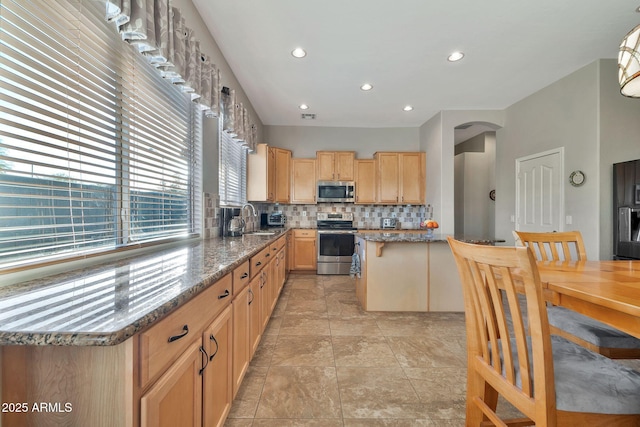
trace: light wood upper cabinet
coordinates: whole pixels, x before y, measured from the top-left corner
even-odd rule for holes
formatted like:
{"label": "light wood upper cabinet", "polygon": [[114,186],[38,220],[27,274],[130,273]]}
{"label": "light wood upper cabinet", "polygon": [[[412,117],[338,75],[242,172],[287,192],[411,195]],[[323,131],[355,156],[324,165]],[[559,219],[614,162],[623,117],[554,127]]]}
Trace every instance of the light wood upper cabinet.
{"label": "light wood upper cabinet", "polygon": [[375,153],[375,158],[377,165],[377,179],[378,195],[377,202],[385,204],[397,204],[399,201],[399,179],[398,174],[399,170],[398,159],[398,153]]}
{"label": "light wood upper cabinet", "polygon": [[333,180],[338,181],[353,181],[355,177],[354,172],[355,152],[351,151],[316,151],[317,167],[317,179],[321,181],[329,181]]}
{"label": "light wood upper cabinet", "polygon": [[248,155],[247,168],[247,199],[250,201],[260,201],[269,202],[288,203],[290,198],[289,190],[290,188],[290,169],[291,151],[274,147],[270,147],[266,144],[257,144],[256,152]]}
{"label": "light wood upper cabinet", "polygon": [[377,152],[374,156],[377,163],[377,174],[378,196],[377,202],[384,204],[425,204],[426,156],[424,152]]}
{"label": "light wood upper cabinet", "polygon": [[279,148],[273,148],[275,155],[275,202],[280,203],[289,203],[290,199],[290,173],[291,151]]}
{"label": "light wood upper cabinet", "polygon": [[359,159],[355,161],[355,187],[356,197],[355,204],[370,204],[375,203],[377,194],[376,189],[376,169],[375,160],[371,159],[365,159],[363,160]]}
{"label": "light wood upper cabinet", "polygon": [[290,203],[295,204],[316,204],[316,159],[295,159],[291,159],[291,194]]}
{"label": "light wood upper cabinet", "polygon": [[425,153],[419,152],[414,153],[399,153],[399,181],[400,187],[399,191],[400,197],[400,203],[405,204],[425,204],[426,168],[426,157]]}

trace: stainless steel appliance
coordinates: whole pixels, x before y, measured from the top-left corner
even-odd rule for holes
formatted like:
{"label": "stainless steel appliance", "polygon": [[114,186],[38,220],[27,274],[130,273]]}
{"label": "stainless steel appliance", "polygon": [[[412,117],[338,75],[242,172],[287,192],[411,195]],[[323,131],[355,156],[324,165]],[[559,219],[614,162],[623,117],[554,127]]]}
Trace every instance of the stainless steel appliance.
{"label": "stainless steel appliance", "polygon": [[[219,222],[220,220],[219,235],[222,237],[228,237],[232,236],[231,231],[231,223],[234,218],[240,216],[241,212],[239,208],[220,208],[219,213]],[[234,236],[237,230],[237,226],[234,231]]]}
{"label": "stainless steel appliance", "polygon": [[285,225],[286,221],[286,216],[280,211],[278,212],[270,213],[268,216],[267,220],[267,224],[268,226],[277,227],[281,227]]}
{"label": "stainless steel appliance", "polygon": [[385,229],[394,229],[398,228],[398,222],[397,218],[381,218],[380,223],[380,228]]}
{"label": "stainless steel appliance", "polygon": [[354,251],[355,239],[354,235],[357,231],[353,224],[353,213],[336,213],[338,212],[327,213],[321,212],[317,214],[317,230],[318,234],[317,245],[317,274],[337,275],[340,274],[349,274],[352,258]]}
{"label": "stainless steel appliance", "polygon": [[614,164],[613,169],[614,174],[613,178],[614,210],[613,220],[614,244],[613,252],[616,259],[640,259],[640,159],[638,160],[630,161]]}
{"label": "stainless steel appliance", "polygon": [[355,202],[355,183],[351,181],[317,181],[317,202]]}

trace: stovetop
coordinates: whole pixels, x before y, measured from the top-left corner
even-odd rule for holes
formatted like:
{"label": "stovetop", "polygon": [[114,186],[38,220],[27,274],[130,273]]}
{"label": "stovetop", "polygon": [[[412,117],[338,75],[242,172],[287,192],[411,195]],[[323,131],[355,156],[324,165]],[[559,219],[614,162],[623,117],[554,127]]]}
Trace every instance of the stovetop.
{"label": "stovetop", "polygon": [[357,230],[353,225],[353,213],[337,212],[321,212],[317,214],[317,226],[318,230]]}

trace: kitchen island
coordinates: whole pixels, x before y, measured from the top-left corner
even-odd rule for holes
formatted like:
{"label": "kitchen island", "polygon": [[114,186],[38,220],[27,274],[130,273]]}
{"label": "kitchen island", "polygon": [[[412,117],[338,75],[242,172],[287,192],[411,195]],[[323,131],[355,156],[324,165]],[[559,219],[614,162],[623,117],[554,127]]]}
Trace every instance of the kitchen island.
{"label": "kitchen island", "polygon": [[[356,276],[356,295],[363,308],[368,311],[464,311],[464,307],[461,284],[453,257],[445,236],[436,234],[432,235],[414,230],[404,232],[395,230],[391,232],[363,232],[356,234],[356,250],[360,263],[360,274]],[[471,243],[490,244],[505,241],[500,239],[488,239],[457,236],[456,239]]]}

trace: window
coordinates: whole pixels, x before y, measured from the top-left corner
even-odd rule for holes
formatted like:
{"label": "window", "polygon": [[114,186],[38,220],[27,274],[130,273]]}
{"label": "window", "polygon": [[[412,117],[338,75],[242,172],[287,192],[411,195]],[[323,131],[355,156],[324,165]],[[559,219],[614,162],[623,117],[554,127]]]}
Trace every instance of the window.
{"label": "window", "polygon": [[0,6],[0,162],[0,267],[52,257],[72,256],[180,236],[196,235],[199,229],[200,189],[201,112],[180,89],[167,83],[132,46],[123,42],[111,25],[104,20],[104,3],[92,1],[56,2],[3,0]]}
{"label": "window", "polygon": [[221,130],[219,133],[219,184],[220,202],[221,206],[240,206],[247,202],[247,149],[240,143],[234,140],[228,133]]}

